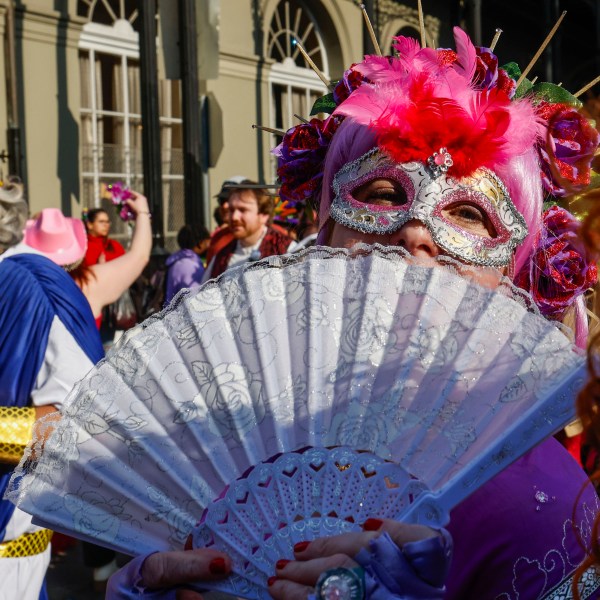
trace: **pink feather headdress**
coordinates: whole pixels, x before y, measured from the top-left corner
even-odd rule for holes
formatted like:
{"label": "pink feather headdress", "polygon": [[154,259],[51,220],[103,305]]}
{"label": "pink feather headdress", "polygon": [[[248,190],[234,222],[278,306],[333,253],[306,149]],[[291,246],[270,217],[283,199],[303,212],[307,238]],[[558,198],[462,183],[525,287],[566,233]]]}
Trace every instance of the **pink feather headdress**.
{"label": "pink feather headdress", "polygon": [[368,56],[355,68],[368,83],[361,85],[335,110],[334,115],[350,116],[359,123],[369,126],[375,132],[379,146],[398,162],[425,161],[442,147],[446,147],[454,162],[448,174],[457,177],[467,176],[480,167],[491,168],[531,149],[543,133],[543,126],[530,99],[511,100],[505,90],[498,87],[478,90],[473,80],[477,69],[477,52],[467,35],[458,28],[454,28],[457,52],[441,52],[431,49],[421,49],[415,40],[397,37],[394,46],[400,55],[398,59],[390,60],[386,57]]}
{"label": "pink feather headdress", "polygon": [[[578,111],[582,104],[563,88],[547,83],[534,84],[526,79],[515,89],[520,70],[514,62],[499,69],[497,57],[488,49],[474,46],[464,31],[454,28],[456,50],[421,48],[417,41],[406,37],[395,37],[394,47],[398,56],[366,56],[363,62],[352,65],[330,94],[316,102],[312,114],[325,112],[332,115],[324,120],[314,119],[291,128],[273,152],[278,158],[278,175],[281,182],[281,197],[294,205],[318,198],[328,146],[342,120],[347,116],[373,130],[380,147],[398,162],[425,161],[442,147],[447,149],[454,161],[448,175],[459,177],[468,175],[480,167],[496,168],[535,147],[539,154],[541,180],[547,192],[560,197],[567,193],[563,183],[568,182],[571,192],[583,189],[590,182],[590,164],[598,144],[598,133]],[[561,173],[562,183],[553,175],[556,169]]]}

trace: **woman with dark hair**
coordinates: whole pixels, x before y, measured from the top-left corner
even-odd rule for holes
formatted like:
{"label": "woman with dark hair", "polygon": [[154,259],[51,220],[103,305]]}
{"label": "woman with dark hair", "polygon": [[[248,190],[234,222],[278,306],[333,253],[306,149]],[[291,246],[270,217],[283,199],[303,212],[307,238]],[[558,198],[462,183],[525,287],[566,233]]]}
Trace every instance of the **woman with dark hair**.
{"label": "woman with dark hair", "polygon": [[123,255],[125,251],[122,245],[116,240],[109,238],[111,222],[108,214],[103,208],[95,208],[85,212],[83,220],[86,227],[88,241],[87,246],[87,250],[83,262],[83,266],[85,267],[109,261]]}

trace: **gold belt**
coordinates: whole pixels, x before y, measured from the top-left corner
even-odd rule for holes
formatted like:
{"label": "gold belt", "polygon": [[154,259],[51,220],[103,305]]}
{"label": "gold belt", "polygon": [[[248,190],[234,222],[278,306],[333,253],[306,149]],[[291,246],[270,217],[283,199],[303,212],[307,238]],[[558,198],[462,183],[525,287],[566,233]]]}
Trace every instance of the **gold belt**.
{"label": "gold belt", "polygon": [[26,533],[11,541],[0,543],[0,558],[15,558],[31,556],[44,552],[48,546],[54,531],[43,529],[32,533]]}

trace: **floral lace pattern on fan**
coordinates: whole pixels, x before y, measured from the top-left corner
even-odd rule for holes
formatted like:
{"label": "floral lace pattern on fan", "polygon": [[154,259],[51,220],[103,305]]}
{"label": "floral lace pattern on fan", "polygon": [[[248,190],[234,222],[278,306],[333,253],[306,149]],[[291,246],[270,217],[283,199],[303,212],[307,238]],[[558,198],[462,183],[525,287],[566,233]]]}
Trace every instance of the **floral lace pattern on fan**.
{"label": "floral lace pattern on fan", "polygon": [[348,446],[394,460],[427,485],[434,495],[406,518],[440,524],[446,511],[538,441],[572,419],[574,393],[585,370],[584,361],[562,333],[538,314],[529,297],[492,269],[474,269],[447,258],[423,265],[396,248],[358,246],[350,250],[313,247],[297,255],[271,258],[231,270],[193,293],[181,293],[168,309],[130,330],[73,391],[63,407],[63,418],[45,445],[35,441],[12,480],[11,497],[41,522],[128,553],[142,553],[157,549],[180,548],[205,507],[247,469],[278,453],[305,447]]}

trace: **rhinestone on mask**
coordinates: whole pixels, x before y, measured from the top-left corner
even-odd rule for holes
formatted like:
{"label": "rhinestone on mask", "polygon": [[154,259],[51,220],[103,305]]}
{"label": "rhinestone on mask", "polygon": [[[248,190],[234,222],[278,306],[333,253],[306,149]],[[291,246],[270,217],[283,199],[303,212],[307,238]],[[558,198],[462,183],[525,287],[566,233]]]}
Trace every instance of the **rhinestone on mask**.
{"label": "rhinestone on mask", "polygon": [[438,152],[434,152],[427,160],[427,162],[431,175],[434,179],[446,173],[453,164],[453,161],[451,155],[445,147],[441,147]]}

